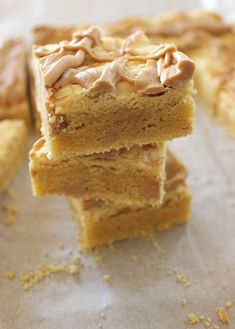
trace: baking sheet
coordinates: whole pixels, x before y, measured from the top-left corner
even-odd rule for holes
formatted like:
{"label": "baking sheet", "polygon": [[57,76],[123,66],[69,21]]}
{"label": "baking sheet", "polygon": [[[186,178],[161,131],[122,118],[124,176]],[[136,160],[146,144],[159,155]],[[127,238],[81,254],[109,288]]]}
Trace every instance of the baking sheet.
{"label": "baking sheet", "polygon": [[[193,193],[192,220],[186,225],[180,226],[166,233],[156,235],[156,241],[146,241],[140,240],[118,243],[112,248],[102,248],[99,252],[103,261],[96,262],[94,254],[81,254],[82,264],[78,275],[56,274],[35,286],[32,290],[25,292],[20,285],[20,276],[29,266],[34,269],[43,264],[71,262],[72,254],[78,254],[77,229],[65,200],[59,197],[32,197],[27,162],[9,188],[14,192],[15,198],[5,195],[0,204],[11,204],[19,208],[15,225],[5,225],[5,213],[0,210],[0,329],[60,329],[68,328],[157,329],[186,329],[190,327],[187,318],[189,313],[193,312],[198,316],[202,314],[212,318],[213,323],[218,323],[215,311],[217,307],[235,299],[235,177],[234,173],[235,155],[235,141],[229,138],[224,129],[206,116],[204,111],[198,105],[196,114],[195,131],[193,136],[176,140],[171,143],[172,147],[188,166],[190,175],[188,182]],[[27,34],[31,25],[42,21],[60,23],[64,22],[91,21],[101,22],[112,20],[124,14],[143,14],[150,15],[153,11],[157,14],[165,10],[170,5],[171,9],[185,9],[199,8],[200,2],[182,2],[180,7],[178,2],[134,1],[102,1],[87,1],[79,4],[77,11],[73,10],[72,1],[66,3],[66,16],[64,12],[64,3],[51,1],[5,1],[1,2],[1,16],[0,31],[1,35],[18,32]],[[188,288],[176,280],[177,274],[186,274],[192,286]],[[227,328],[235,328],[235,304],[229,310],[231,324]],[[224,13],[231,13],[232,2],[228,1],[219,7]],[[217,8],[218,2],[214,1],[203,2],[204,7]],[[6,277],[7,271],[14,271],[17,275],[12,281]],[[104,280],[105,274],[112,275],[111,283]],[[204,328],[204,323],[200,322],[195,328]],[[110,8],[108,17],[105,8]],[[186,306],[181,304],[185,298]]]}

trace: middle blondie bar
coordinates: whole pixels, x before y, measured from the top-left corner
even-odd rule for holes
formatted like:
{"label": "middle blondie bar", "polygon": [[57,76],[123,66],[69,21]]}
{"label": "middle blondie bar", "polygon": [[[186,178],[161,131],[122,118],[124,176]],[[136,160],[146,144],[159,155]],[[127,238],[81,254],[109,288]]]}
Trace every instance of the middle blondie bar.
{"label": "middle blondie bar", "polygon": [[35,46],[33,52],[33,65],[36,84],[37,102],[42,119],[42,129],[49,158],[62,158],[105,152],[113,149],[130,148],[134,145],[141,145],[163,141],[186,135],[192,132],[192,127],[194,111],[194,102],[193,98],[194,90],[192,78],[194,71],[194,64],[190,58],[178,51],[175,45],[171,44],[153,45],[142,32],[137,32],[125,39],[106,37],[102,36],[102,31],[97,27],[93,26],[86,30],[75,32],[71,41],[63,41],[56,45]]}
{"label": "middle blondie bar", "polygon": [[115,150],[108,152],[83,156],[77,156],[72,158],[61,160],[56,160],[48,159],[45,146],[45,140],[42,138],[35,143],[30,155],[30,168],[34,193],[37,195],[52,194],[63,194],[69,196],[80,197],[84,199],[96,198],[120,202],[125,204],[144,205],[148,204],[157,205],[161,203],[164,194],[165,160],[166,156],[165,143],[160,143],[141,146],[134,146],[129,150],[125,149]]}

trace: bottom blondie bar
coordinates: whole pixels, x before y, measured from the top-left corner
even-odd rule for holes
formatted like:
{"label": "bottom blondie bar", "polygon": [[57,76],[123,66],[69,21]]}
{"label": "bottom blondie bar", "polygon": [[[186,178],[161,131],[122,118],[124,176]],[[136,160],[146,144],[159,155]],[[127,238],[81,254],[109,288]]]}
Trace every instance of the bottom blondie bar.
{"label": "bottom blondie bar", "polygon": [[10,181],[13,177],[16,171],[25,155],[26,158],[27,141],[27,130],[26,125],[23,120],[4,120],[0,122],[0,169],[1,167],[0,174],[0,194],[7,186]]}
{"label": "bottom blondie bar", "polygon": [[124,239],[145,236],[155,231],[163,231],[168,229],[175,225],[186,222],[190,215],[190,209],[191,195],[186,185],[187,172],[183,164],[168,150],[167,166],[166,169],[167,179],[165,185],[166,192],[163,203],[160,207],[153,206],[141,207],[137,207],[131,206],[127,207],[120,204],[101,200],[84,200],[76,198],[68,198],[74,217],[77,221],[80,229],[80,239],[85,249],[93,248],[105,244],[110,244],[116,241]]}

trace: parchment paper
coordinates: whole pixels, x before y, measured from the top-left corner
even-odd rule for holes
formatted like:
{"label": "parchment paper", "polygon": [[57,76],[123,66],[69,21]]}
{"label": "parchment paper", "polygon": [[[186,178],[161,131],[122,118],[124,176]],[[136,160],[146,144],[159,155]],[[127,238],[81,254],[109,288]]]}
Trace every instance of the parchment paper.
{"label": "parchment paper", "polygon": [[[176,228],[166,233],[155,235],[162,251],[154,247],[152,241],[139,240],[119,243],[113,248],[104,248],[98,253],[102,255],[103,262],[96,262],[92,254],[81,254],[83,265],[79,274],[74,276],[59,274],[45,280],[28,292],[24,292],[20,286],[19,277],[30,265],[33,269],[42,264],[71,262],[71,251],[77,254],[78,247],[77,240],[78,230],[65,200],[59,197],[45,197],[37,198],[32,196],[30,180],[26,163],[10,187],[16,196],[15,201],[5,195],[1,203],[15,204],[19,209],[16,219],[16,224],[12,226],[5,226],[5,214],[0,211],[0,329],[83,329],[87,328],[122,329],[185,329],[190,327],[187,318],[189,312],[212,317],[213,323],[217,323],[215,309],[235,297],[235,178],[234,174],[235,154],[235,141],[198,106],[196,115],[195,132],[193,136],[176,140],[170,144],[188,166],[190,175],[188,181],[193,194],[192,219],[188,224]],[[0,31],[9,33],[9,26],[13,26],[11,31],[24,32],[33,23],[41,21],[76,23],[76,19],[106,21],[116,18],[122,14],[150,14],[159,5],[159,12],[166,8],[177,9],[178,2],[165,2],[160,4],[155,1],[120,1],[93,1],[79,2],[77,13],[71,6],[72,2],[66,1],[66,5],[59,2],[47,1],[17,2],[17,6],[13,7],[13,1],[1,1],[6,18],[1,21]],[[161,268],[163,260],[179,273],[186,274],[193,285],[190,289],[176,282],[176,274]],[[231,322],[229,328],[235,328],[235,304],[229,311]],[[183,2],[181,8],[199,8],[200,3]],[[6,278],[6,271],[14,271],[17,277],[12,281]],[[102,279],[105,274],[112,275],[112,281],[108,283]],[[231,12],[229,0],[222,9]],[[204,328],[203,322],[194,328]],[[132,255],[137,256],[138,260],[133,262]],[[183,299],[186,299],[186,306],[181,305]],[[45,251],[50,255],[45,259]],[[216,7],[216,1],[210,4]]]}

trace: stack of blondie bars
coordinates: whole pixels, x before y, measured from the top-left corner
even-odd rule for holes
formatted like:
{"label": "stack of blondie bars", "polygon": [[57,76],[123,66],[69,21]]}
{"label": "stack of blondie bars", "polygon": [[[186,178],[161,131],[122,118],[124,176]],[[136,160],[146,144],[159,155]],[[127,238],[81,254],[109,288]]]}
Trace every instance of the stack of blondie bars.
{"label": "stack of blondie bars", "polygon": [[104,36],[101,29],[94,26],[74,32],[71,40],[42,46],[35,46],[33,50],[33,66],[36,89],[36,100],[42,123],[42,136],[34,145],[30,153],[30,168],[34,193],[38,195],[57,194],[66,196],[80,228],[80,238],[85,248],[90,248],[127,238],[145,235],[157,230],[163,230],[187,220],[190,213],[190,195],[185,182],[187,174],[185,167],[167,147],[167,141],[192,133],[194,111],[194,88],[192,78],[194,71],[194,64],[191,59],[177,49],[174,44],[152,44],[142,31],[138,31],[125,38],[119,38]]}

